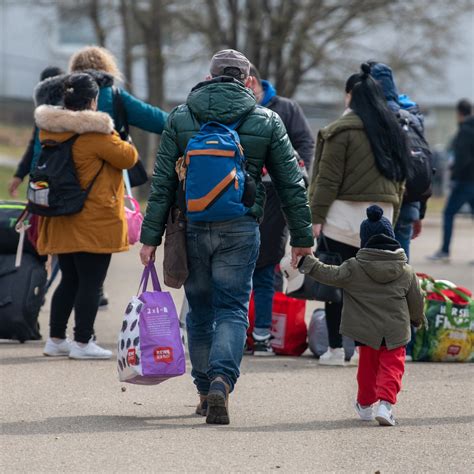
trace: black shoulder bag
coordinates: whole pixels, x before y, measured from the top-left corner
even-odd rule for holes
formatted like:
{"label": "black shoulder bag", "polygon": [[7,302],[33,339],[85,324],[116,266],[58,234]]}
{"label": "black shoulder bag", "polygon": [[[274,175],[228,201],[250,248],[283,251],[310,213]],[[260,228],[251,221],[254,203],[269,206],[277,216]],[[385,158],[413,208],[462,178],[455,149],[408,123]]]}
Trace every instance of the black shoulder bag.
{"label": "black shoulder bag", "polygon": [[[288,296],[300,299],[321,301],[326,302],[338,303],[342,301],[342,290],[339,288],[318,282],[309,276],[305,274],[304,282],[301,288],[293,292],[288,294]],[[318,240],[318,244],[315,256],[323,263],[329,265],[334,265],[338,266],[342,264],[342,258],[340,254],[329,250],[326,238],[322,233]]]}

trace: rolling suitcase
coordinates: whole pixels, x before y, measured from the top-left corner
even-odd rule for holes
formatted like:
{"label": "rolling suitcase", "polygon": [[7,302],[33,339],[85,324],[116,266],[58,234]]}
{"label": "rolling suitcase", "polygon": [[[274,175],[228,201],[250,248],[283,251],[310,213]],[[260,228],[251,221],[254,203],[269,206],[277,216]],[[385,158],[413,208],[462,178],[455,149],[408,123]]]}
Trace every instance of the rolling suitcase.
{"label": "rolling suitcase", "polygon": [[44,263],[35,256],[25,253],[22,258],[22,263],[19,268],[15,268],[15,255],[7,254],[0,254],[0,339],[13,339],[22,342],[41,339],[38,322],[38,315],[46,292],[47,274]]}

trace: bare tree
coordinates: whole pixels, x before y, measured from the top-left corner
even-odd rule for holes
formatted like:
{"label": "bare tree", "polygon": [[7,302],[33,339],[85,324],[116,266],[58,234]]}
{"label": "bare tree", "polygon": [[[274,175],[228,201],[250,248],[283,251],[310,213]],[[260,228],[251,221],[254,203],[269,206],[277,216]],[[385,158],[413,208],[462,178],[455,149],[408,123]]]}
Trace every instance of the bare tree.
{"label": "bare tree", "polygon": [[130,6],[136,25],[139,27],[145,51],[146,71],[148,90],[148,101],[153,104],[163,107],[165,102],[164,77],[165,71],[165,59],[163,51],[164,43],[164,36],[169,18],[168,13],[168,7],[171,0],[148,0],[140,2],[131,1]]}
{"label": "bare tree", "polygon": [[[238,49],[246,53],[265,77],[272,79],[281,95],[292,96],[300,86],[310,81],[329,85],[339,81],[354,63],[370,57],[392,62],[397,68],[415,75],[437,67],[437,61],[449,52],[451,45],[449,40],[459,15],[472,9],[472,0],[418,0],[412,3],[401,0],[196,0],[181,6],[177,16],[182,26],[200,35],[211,52],[227,46]],[[376,44],[364,44],[364,38],[378,30],[380,41]],[[392,44],[387,43],[385,35],[389,29],[397,40]]]}
{"label": "bare tree", "polygon": [[131,0],[120,0],[119,9],[119,14],[121,19],[122,37],[123,40],[122,49],[123,69],[125,78],[130,92],[133,92],[133,64],[134,60],[132,51],[133,45],[131,33],[133,28],[131,14]]}
{"label": "bare tree", "polygon": [[[101,46],[105,46],[106,42],[106,29],[103,23],[103,16],[101,12],[100,0],[87,0],[85,3],[85,7],[88,11],[88,15],[92,22],[97,39],[98,44]],[[102,4],[104,3],[102,0]]]}

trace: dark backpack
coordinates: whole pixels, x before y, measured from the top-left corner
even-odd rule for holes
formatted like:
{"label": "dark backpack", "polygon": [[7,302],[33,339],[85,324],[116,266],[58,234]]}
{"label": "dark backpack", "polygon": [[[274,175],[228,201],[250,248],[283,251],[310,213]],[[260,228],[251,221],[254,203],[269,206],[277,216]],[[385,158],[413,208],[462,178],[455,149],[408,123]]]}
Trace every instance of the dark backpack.
{"label": "dark backpack", "polygon": [[399,122],[406,134],[411,154],[411,171],[409,177],[407,178],[404,198],[404,202],[410,202],[425,201],[432,195],[432,180],[434,173],[432,152],[424,136],[420,125],[408,111],[401,109],[399,112]]}
{"label": "dark backpack", "polygon": [[28,210],[34,214],[46,217],[52,217],[76,214],[82,210],[87,197],[103,167],[104,161],[99,171],[85,190],[81,187],[72,155],[72,146],[79,135],[76,134],[64,142],[57,142],[48,140],[41,143],[42,147],[41,153],[34,169],[30,175],[30,180],[27,193],[28,201]]}

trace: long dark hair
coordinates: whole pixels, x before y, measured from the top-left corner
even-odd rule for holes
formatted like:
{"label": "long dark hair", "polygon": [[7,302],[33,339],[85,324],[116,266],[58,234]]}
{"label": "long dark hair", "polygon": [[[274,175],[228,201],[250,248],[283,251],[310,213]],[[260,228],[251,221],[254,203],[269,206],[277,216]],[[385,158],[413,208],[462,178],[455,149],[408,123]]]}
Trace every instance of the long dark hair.
{"label": "long dark hair", "polygon": [[84,73],[73,73],[67,77],[64,83],[64,105],[66,109],[77,111],[89,109],[92,100],[96,98],[99,92],[99,88],[96,81],[88,74]]}
{"label": "long dark hair", "polygon": [[410,153],[405,135],[394,114],[387,106],[381,87],[370,75],[370,64],[362,63],[360,74],[354,74],[348,78],[345,89],[347,93],[353,93],[349,107],[359,116],[362,121],[374,155],[377,168],[382,175],[390,180],[398,182],[404,181],[408,177],[409,171],[409,159]]}

